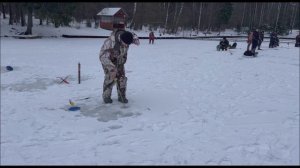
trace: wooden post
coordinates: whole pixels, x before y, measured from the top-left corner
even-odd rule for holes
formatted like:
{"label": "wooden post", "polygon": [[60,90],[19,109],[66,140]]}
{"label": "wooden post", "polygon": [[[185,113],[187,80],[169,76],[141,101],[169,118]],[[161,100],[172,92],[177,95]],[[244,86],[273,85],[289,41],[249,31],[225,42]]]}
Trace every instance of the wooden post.
{"label": "wooden post", "polygon": [[80,63],[78,63],[78,83],[79,85],[81,81],[80,78]]}

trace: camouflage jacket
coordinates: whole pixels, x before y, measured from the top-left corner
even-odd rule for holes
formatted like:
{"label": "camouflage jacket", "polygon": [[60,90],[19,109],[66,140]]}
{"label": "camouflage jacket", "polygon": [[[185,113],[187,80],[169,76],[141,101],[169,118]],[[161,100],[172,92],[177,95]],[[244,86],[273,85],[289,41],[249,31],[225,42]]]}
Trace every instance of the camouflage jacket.
{"label": "camouflage jacket", "polygon": [[105,66],[109,66],[109,65],[113,66],[117,66],[123,64],[125,64],[127,59],[127,54],[129,47],[127,46],[122,46],[119,41],[120,40],[116,41],[115,34],[115,32],[111,32],[113,33],[104,41],[104,43],[101,48],[99,56],[100,62]]}

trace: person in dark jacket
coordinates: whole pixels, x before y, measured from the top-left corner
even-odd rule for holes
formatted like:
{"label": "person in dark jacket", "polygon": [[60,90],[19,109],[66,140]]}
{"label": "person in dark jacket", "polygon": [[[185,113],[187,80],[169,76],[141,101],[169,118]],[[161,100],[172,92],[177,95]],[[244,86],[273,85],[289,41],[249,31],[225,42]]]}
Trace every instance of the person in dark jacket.
{"label": "person in dark jacket", "polygon": [[[296,36],[296,43],[295,43],[295,47],[300,47],[300,34],[299,34]],[[300,33],[300,32],[299,32]]]}
{"label": "person in dark jacket", "polygon": [[227,51],[227,49],[229,46],[229,41],[225,38],[227,37],[222,37],[224,38],[220,41],[219,46],[220,44],[220,48],[223,52],[224,50]]}
{"label": "person in dark jacket", "polygon": [[259,40],[259,32],[258,31],[254,29],[252,35],[252,44],[251,51],[254,55],[255,53],[256,47],[258,46]]}
{"label": "person in dark jacket", "polygon": [[273,48],[274,47],[275,39],[275,35],[274,34],[276,33],[272,32],[270,35],[270,37],[269,48]]}
{"label": "person in dark jacket", "polygon": [[270,39],[269,48],[273,48],[279,46],[279,38],[277,37],[277,33],[273,32],[272,32],[270,36]]}
{"label": "person in dark jacket", "polygon": [[260,31],[259,34],[259,39],[258,46],[258,50],[261,50],[261,45],[264,39],[264,31]]}
{"label": "person in dark jacket", "polygon": [[277,33],[275,33],[275,47],[278,47],[279,45],[279,39],[277,35]]}

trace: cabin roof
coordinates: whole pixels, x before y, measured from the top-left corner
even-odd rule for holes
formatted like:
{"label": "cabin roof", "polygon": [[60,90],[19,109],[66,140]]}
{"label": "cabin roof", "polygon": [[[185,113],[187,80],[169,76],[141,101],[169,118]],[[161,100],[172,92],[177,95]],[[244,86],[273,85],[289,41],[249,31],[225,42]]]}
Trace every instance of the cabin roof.
{"label": "cabin roof", "polygon": [[121,10],[126,14],[124,15],[128,15],[120,8],[105,8],[101,10],[97,15],[113,16],[118,12]]}

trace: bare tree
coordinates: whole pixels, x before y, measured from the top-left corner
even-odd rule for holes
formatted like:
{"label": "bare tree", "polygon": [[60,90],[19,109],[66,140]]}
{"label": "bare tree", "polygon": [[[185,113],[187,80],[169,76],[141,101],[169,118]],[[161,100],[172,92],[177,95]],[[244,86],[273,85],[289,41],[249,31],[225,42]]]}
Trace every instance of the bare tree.
{"label": "bare tree", "polygon": [[196,4],[194,1],[192,4],[192,13],[191,11],[192,15],[192,19],[191,17],[192,22],[192,26],[194,29],[195,25],[195,21],[194,23],[195,18],[195,14],[196,16],[195,11],[197,11],[196,8]]}
{"label": "bare tree", "polygon": [[277,15],[275,25],[275,33],[277,29],[277,26],[280,14],[281,4],[280,2],[278,5],[277,11]]}
{"label": "bare tree", "polygon": [[13,25],[13,16],[12,7],[12,3],[10,3],[8,4],[9,10],[9,25]]}
{"label": "bare tree", "polygon": [[200,13],[199,11],[198,23],[197,30],[197,36],[199,31],[201,21],[202,9],[203,4],[201,1],[199,9]]}
{"label": "bare tree", "polygon": [[300,11],[298,11],[299,7],[299,3],[295,3],[294,5],[293,3],[293,8],[295,5],[295,12],[293,13],[295,13],[292,21],[291,30],[293,30],[295,22],[297,15],[297,13],[299,18],[299,13]]}
{"label": "bare tree", "polygon": [[288,3],[284,3],[284,6],[282,14],[283,16],[282,15],[282,20],[286,26],[287,21],[288,21],[286,12],[287,10]]}
{"label": "bare tree", "polygon": [[271,15],[274,3],[271,3],[269,9],[267,17],[268,20],[271,20]]}
{"label": "bare tree", "polygon": [[20,9],[20,13],[21,25],[22,27],[25,26],[26,22],[25,24],[25,18],[22,6]]}
{"label": "bare tree", "polygon": [[169,9],[170,3],[168,3],[166,13],[166,17],[165,22],[164,29],[167,30],[167,26],[169,15]]}
{"label": "bare tree", "polygon": [[259,20],[258,26],[260,27],[262,20],[263,22],[264,8],[264,2],[261,6],[261,8]]}
{"label": "bare tree", "polygon": [[130,27],[133,27],[134,25],[134,20],[136,15],[137,3],[138,2],[134,2],[133,5],[133,11],[132,18],[130,22]]}
{"label": "bare tree", "polygon": [[5,4],[3,3],[1,3],[2,9],[3,19],[6,19],[6,17]]}
{"label": "bare tree", "polygon": [[250,4],[250,9],[249,16],[250,14],[249,19],[249,27],[251,30],[253,26],[254,14],[253,4]]}
{"label": "bare tree", "polygon": [[[208,13],[209,15],[208,19],[209,17],[208,21],[209,19],[208,25],[208,29],[206,30],[211,31],[212,18],[212,14],[214,13],[210,12]],[[213,10],[212,9],[212,5],[208,4],[209,8],[209,11]]]}
{"label": "bare tree", "polygon": [[25,35],[31,35],[32,34],[33,20],[32,22],[33,12],[33,5],[31,4],[29,4],[27,8],[28,12],[27,15],[28,13],[27,31],[26,29]]}
{"label": "bare tree", "polygon": [[175,22],[176,22],[177,12],[177,3],[175,3],[175,10],[173,18],[173,25],[172,29],[174,30]]}
{"label": "bare tree", "polygon": [[[256,18],[257,7],[257,3],[256,1],[255,6],[253,18],[254,22],[255,21],[257,17]],[[255,23],[254,26],[257,26]]]}
{"label": "bare tree", "polygon": [[15,3],[13,6],[14,11],[13,9],[14,16],[13,20],[14,18],[14,23],[19,24],[20,22],[20,4],[19,3]]}
{"label": "bare tree", "polygon": [[249,8],[247,8],[247,13],[248,13],[247,17],[249,22],[248,23],[248,27],[251,28],[252,16],[252,8],[251,4],[249,4]]}
{"label": "bare tree", "polygon": [[242,18],[241,23],[241,27],[243,27],[244,18],[245,14],[246,7],[246,3],[244,1],[244,5]]}
{"label": "bare tree", "polygon": [[181,3],[180,9],[178,14],[177,19],[175,23],[175,34],[177,32],[178,24],[179,21],[181,16],[184,5],[184,3]]}

